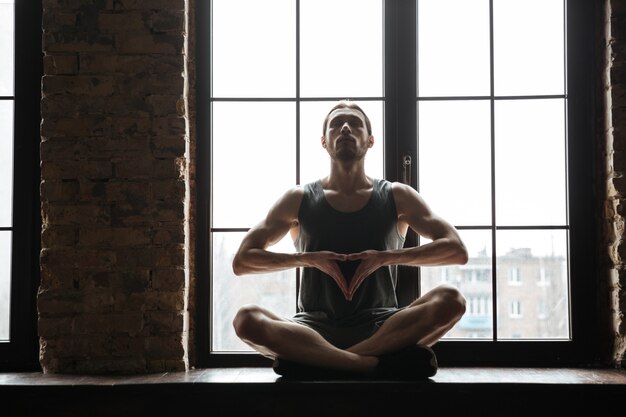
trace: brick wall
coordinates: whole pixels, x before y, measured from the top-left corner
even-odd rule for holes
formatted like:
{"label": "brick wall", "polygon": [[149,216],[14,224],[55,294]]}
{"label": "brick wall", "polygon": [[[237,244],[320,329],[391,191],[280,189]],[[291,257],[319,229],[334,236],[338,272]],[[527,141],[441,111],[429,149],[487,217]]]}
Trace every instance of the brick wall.
{"label": "brick wall", "polygon": [[607,249],[606,263],[609,271],[609,277],[606,284],[609,292],[609,308],[613,321],[614,341],[610,360],[620,366],[626,366],[624,355],[626,348],[626,322],[623,317],[626,307],[626,195],[626,3],[622,0],[608,0],[604,22],[605,26],[604,46],[607,52],[603,77],[604,96],[602,101],[606,108],[602,142],[605,148],[605,172],[607,197],[605,208],[606,239],[602,246]]}
{"label": "brick wall", "polygon": [[41,284],[38,295],[40,360],[45,372],[146,372],[187,369],[187,303],[188,279],[185,225],[188,189],[186,185],[188,128],[185,116],[185,0],[43,0],[43,27],[44,75],[42,83],[41,202],[42,217]]}
{"label": "brick wall", "polygon": [[[136,373],[186,369],[193,360],[193,313],[193,229],[194,117],[193,102],[193,27],[186,28],[185,2],[192,17],[194,0],[43,0],[43,23],[44,77],[42,83],[41,203],[42,217],[41,283],[38,299],[41,364],[46,372],[110,372]],[[598,44],[606,59],[599,63],[599,113],[598,144],[599,188],[605,190],[604,230],[600,247],[603,262],[596,278],[604,283],[599,295],[606,308],[612,348],[606,361],[621,365],[626,347],[626,324],[621,317],[626,308],[626,235],[626,115],[626,4],[620,0],[602,0],[607,12],[599,20],[608,24],[598,31]],[[188,50],[185,34],[190,33]]]}

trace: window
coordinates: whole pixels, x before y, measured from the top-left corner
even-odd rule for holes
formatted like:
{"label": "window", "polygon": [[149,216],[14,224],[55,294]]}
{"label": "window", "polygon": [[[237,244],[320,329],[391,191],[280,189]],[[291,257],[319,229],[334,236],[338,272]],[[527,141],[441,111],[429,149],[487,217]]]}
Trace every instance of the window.
{"label": "window", "polygon": [[[198,25],[198,115],[198,162],[199,166],[211,168],[198,174],[199,229],[208,232],[198,243],[199,253],[211,252],[210,258],[197,267],[211,301],[199,300],[199,321],[208,332],[197,339],[210,361],[250,361],[249,348],[237,340],[231,328],[233,314],[242,303],[255,302],[287,316],[295,312],[299,270],[233,279],[230,261],[245,231],[264,216],[271,203],[289,187],[323,177],[329,164],[319,144],[322,119],[335,100],[348,98],[361,104],[372,120],[376,145],[368,156],[366,169],[370,175],[409,183],[418,189],[433,209],[458,227],[470,251],[469,265],[444,268],[400,268],[399,297],[405,303],[443,281],[457,284],[472,304],[470,313],[435,347],[442,363],[533,362],[583,361],[590,355],[584,336],[591,332],[590,319],[570,307],[591,288],[584,276],[593,265],[593,257],[583,256],[585,240],[593,236],[592,226],[583,220],[593,212],[591,170],[592,129],[590,65],[592,37],[588,6],[574,0],[526,1],[482,0],[420,0],[401,2],[389,0],[305,0],[237,1],[215,0],[199,6],[197,17],[210,25]],[[538,277],[550,258],[557,285],[542,287],[542,291],[524,294],[530,306],[549,301],[555,307],[550,313],[560,329],[535,332],[531,316],[516,319],[525,325],[506,329],[511,295],[507,293],[509,278],[518,283],[522,276]],[[349,40],[339,39],[337,30],[319,30],[346,26],[345,15],[355,22]],[[231,189],[246,190],[245,202],[234,199]],[[275,250],[294,250],[287,237]],[[422,244],[416,236],[409,236],[406,244]],[[532,34],[519,25],[533,25]]]}
{"label": "window", "polygon": [[8,198],[3,198],[0,204],[0,341],[5,342],[10,341],[10,311],[11,301],[10,297],[11,283],[11,248],[13,229],[12,215],[13,185],[13,135],[14,91],[13,81],[14,77],[13,57],[14,41],[14,6],[13,1],[4,0],[0,2],[0,55],[6,57],[8,65],[0,67],[0,193]]}
{"label": "window", "polygon": [[41,6],[28,2],[9,0],[0,0],[0,54],[5,64],[0,69],[0,192],[3,197],[0,203],[0,367],[11,369],[38,369],[38,346],[35,299],[39,276],[39,241],[40,237],[39,200],[39,135],[42,62],[41,45]]}
{"label": "window", "polygon": [[[509,304],[509,316],[510,318],[519,319],[523,318],[522,311],[522,305],[520,301],[518,300],[512,300]],[[516,339],[520,337],[518,333],[516,337]]]}
{"label": "window", "polygon": [[508,280],[508,284],[513,286],[518,285],[516,286],[522,285],[522,282],[520,274],[520,268],[516,267],[510,267],[512,268],[508,268],[507,272]]}

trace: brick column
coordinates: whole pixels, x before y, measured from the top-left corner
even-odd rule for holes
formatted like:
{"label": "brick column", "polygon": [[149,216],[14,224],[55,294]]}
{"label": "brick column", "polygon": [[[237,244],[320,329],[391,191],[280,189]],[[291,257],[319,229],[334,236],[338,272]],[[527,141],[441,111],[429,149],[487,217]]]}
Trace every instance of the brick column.
{"label": "brick column", "polygon": [[606,110],[604,131],[606,143],[606,184],[607,198],[605,208],[606,227],[605,235],[607,239],[604,244],[608,249],[609,279],[607,283],[609,295],[609,307],[613,320],[614,335],[612,357],[612,362],[619,366],[626,365],[624,354],[626,347],[626,321],[622,318],[626,309],[626,221],[626,71],[626,4],[621,0],[607,0],[605,24],[606,71],[603,78],[604,100]]}
{"label": "brick column", "polygon": [[183,370],[187,367],[187,330],[186,297],[188,278],[185,243],[187,156],[187,125],[185,117],[185,0],[43,0],[43,26],[44,76],[42,82],[41,202],[42,218],[41,282],[38,296],[40,360],[45,372],[109,372],[129,373]]}

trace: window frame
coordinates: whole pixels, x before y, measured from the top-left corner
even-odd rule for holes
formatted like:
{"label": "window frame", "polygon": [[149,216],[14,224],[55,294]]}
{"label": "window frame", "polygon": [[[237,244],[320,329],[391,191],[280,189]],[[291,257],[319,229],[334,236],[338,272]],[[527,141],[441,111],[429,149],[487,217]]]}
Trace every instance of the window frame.
{"label": "window frame", "polygon": [[[570,302],[572,340],[562,341],[443,340],[433,347],[442,366],[552,366],[583,365],[598,362],[601,349],[594,341],[598,339],[598,308],[589,308],[591,302],[599,302],[591,295],[596,293],[598,284],[592,278],[596,265],[596,253],[588,250],[585,243],[599,241],[594,222],[596,208],[594,148],[594,57],[594,4],[583,0],[563,0],[566,5],[566,89],[567,107],[566,118],[568,182]],[[384,0],[385,30],[384,88],[385,124],[385,178],[393,182],[407,179],[415,188],[418,182],[418,166],[414,162],[406,173],[403,163],[406,154],[417,162],[417,140],[410,140],[400,143],[390,138],[417,138],[417,0],[407,1]],[[211,129],[209,117],[198,117],[196,121],[198,138],[196,159],[198,166],[196,181],[197,191],[196,242],[197,300],[196,337],[199,366],[266,366],[270,362],[259,355],[244,353],[210,353],[210,282],[211,260],[210,233],[210,173],[211,149],[209,141]],[[210,72],[210,2],[196,2],[196,63],[197,115],[210,114],[211,81]],[[417,268],[399,267],[398,293],[400,304],[407,304],[420,292]],[[419,238],[413,234],[408,235],[406,245],[416,245]]]}
{"label": "window frame", "polygon": [[39,370],[39,346],[37,328],[36,294],[40,278],[39,259],[41,222],[39,197],[40,169],[39,165],[41,79],[43,72],[42,37],[42,2],[33,2],[15,1],[14,74],[13,187],[13,208],[10,325],[10,341],[0,343],[0,370],[16,371]]}

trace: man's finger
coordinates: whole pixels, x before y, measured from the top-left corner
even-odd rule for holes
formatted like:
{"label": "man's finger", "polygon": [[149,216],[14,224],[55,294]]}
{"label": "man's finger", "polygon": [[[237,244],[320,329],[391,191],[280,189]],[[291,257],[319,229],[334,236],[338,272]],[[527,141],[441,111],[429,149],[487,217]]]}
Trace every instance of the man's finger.
{"label": "man's finger", "polygon": [[339,286],[342,290],[342,292],[347,293],[348,289],[347,283],[345,278],[339,267],[335,264],[331,271],[331,275],[335,281]]}
{"label": "man's finger", "polygon": [[350,297],[351,298],[362,283],[365,279],[373,273],[375,269],[365,266],[365,263],[361,263],[357,268],[353,277],[350,283],[349,289],[348,289]]}
{"label": "man's finger", "polygon": [[352,253],[347,255],[347,259],[345,260],[351,260],[349,261],[356,260],[361,260],[366,258],[367,256],[366,252],[360,252],[356,253]]}
{"label": "man's finger", "polygon": [[348,260],[348,256],[350,255],[345,254],[333,253],[333,255],[331,255],[330,259],[335,260],[343,261]]}

